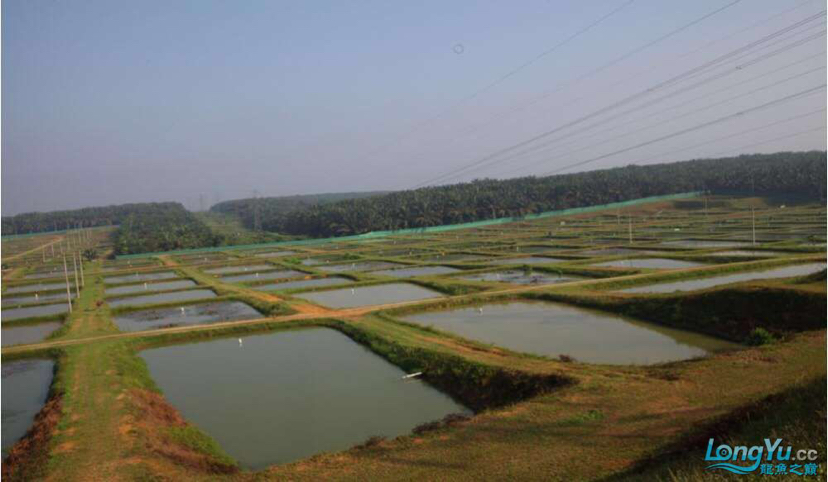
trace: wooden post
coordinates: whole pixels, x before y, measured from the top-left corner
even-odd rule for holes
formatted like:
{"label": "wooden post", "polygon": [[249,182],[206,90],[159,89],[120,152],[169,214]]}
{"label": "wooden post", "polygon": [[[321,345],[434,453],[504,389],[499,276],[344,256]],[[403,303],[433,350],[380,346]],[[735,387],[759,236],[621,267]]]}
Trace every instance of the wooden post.
{"label": "wooden post", "polygon": [[65,280],[67,296],[68,308],[70,313],[72,312],[71,293],[69,285],[69,281],[67,267],[66,258],[64,254],[63,261]]}
{"label": "wooden post", "polygon": [[78,276],[77,267],[75,258],[75,254],[73,251],[72,255],[73,263],[73,267],[75,280],[76,294],[77,298],[81,297],[80,296],[80,286]]}

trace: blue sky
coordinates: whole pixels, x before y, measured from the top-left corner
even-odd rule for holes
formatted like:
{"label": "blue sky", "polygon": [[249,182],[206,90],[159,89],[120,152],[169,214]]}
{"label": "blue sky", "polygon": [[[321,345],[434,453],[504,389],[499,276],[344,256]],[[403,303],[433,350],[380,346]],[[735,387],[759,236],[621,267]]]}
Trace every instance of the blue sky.
{"label": "blue sky", "polygon": [[[686,2],[650,0],[544,1],[364,2],[280,1],[127,1],[2,0],[2,214],[129,202],[175,200],[193,208],[219,200],[250,196],[409,188],[485,157],[491,153],[586,116],[822,11],[824,1],[743,0],[672,36],[628,55],[687,23],[730,4],[732,0]],[[467,171],[447,181],[544,173],[655,139],[825,83],[824,15],[658,94],[677,93],[648,107],[643,104],[657,94],[581,122],[548,138],[549,147],[522,157],[497,160],[485,169]],[[588,163],[585,169],[740,153],[825,148],[825,111],[825,89],[716,125]],[[615,14],[545,56],[537,56],[619,7]],[[697,81],[706,82],[686,91],[678,90]],[[525,64],[513,76],[495,81]]]}

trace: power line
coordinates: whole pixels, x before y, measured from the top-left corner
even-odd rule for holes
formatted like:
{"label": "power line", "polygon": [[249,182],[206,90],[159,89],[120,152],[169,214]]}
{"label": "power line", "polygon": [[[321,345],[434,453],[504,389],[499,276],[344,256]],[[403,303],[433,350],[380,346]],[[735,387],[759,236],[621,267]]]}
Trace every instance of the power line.
{"label": "power line", "polygon": [[717,156],[728,153],[733,152],[741,151],[745,149],[765,144],[798,136],[804,134],[817,131],[826,129],[825,125],[816,128],[800,131],[790,134],[754,143],[742,146],[738,148],[719,152],[720,153],[715,153],[711,156]]}
{"label": "power line", "polygon": [[[630,164],[642,164],[652,160],[662,158],[682,152],[736,137],[749,133],[765,129],[803,118],[822,112],[826,112],[826,108],[824,107],[812,111],[760,126],[748,129],[725,136],[677,149],[651,156],[642,160],[636,161]],[[751,146],[742,146],[746,148]]]}
{"label": "power line", "polygon": [[[663,125],[706,110],[730,103],[734,101],[799,78],[812,73],[824,70],[826,66],[823,65],[774,82],[726,99],[721,101],[710,104],[665,120],[659,121],[614,137],[607,138],[600,142],[588,145],[556,156],[558,158],[567,156],[584,150],[589,149],[656,127]],[[551,159],[542,159],[535,162],[510,171],[508,173],[518,172],[537,165],[543,162],[547,162]],[[661,112],[672,110],[674,106],[669,109],[662,110]],[[753,77],[750,81],[755,80],[760,77]],[[545,151],[537,151],[533,153],[540,153]],[[506,160],[514,160],[514,156],[512,158]]]}
{"label": "power line", "polygon": [[531,59],[505,73],[483,87],[462,98],[436,115],[418,123],[408,130],[391,141],[378,147],[356,160],[361,160],[370,157],[395,144],[426,126],[442,118],[451,111],[475,98],[503,82],[548,55],[554,52],[592,29],[601,23],[615,15],[633,3],[636,0],[628,0],[622,4],[574,33]]}
{"label": "power line", "polygon": [[649,95],[657,91],[683,81],[695,74],[703,72],[736,56],[772,40],[801,26],[823,17],[825,9],[817,14],[810,16],[718,57],[626,97],[607,106],[525,140],[499,150],[482,158],[416,185],[415,188],[450,178],[456,175],[490,160],[530,144],[573,126]]}
{"label": "power line", "polygon": [[776,105],[803,97],[814,93],[825,88],[827,84],[824,84],[808,89],[768,102],[764,104],[725,116],[688,128],[625,148],[568,165],[543,174],[550,175],[556,174],[574,167],[578,167],[609,157],[636,149],[682,135],[691,132],[724,122],[728,120],[761,110]]}

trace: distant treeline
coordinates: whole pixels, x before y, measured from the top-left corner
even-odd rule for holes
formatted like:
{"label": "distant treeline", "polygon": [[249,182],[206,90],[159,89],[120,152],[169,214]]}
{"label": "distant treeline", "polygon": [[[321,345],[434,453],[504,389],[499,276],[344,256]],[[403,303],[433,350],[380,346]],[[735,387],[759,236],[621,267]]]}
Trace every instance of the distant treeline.
{"label": "distant treeline", "polygon": [[[822,151],[806,152],[786,152],[715,159],[705,159],[646,166],[632,166],[586,172],[545,177],[528,177],[505,180],[478,180],[466,183],[396,192],[364,198],[314,204],[300,209],[260,209],[260,221],[262,229],[293,235],[323,237],[358,234],[373,231],[434,226],[616,202],[652,196],[693,191],[708,191],[714,193],[794,194],[825,200],[826,178],[826,153]],[[253,227],[253,218],[249,209],[240,213],[242,221],[247,227]]]}
{"label": "distant treeline", "polygon": [[35,212],[2,217],[2,235],[46,232],[73,229],[80,227],[93,227],[117,225],[130,215],[138,215],[165,209],[173,203],[134,203],[126,204],[47,212]]}
{"label": "distant treeline", "polygon": [[188,211],[180,203],[159,203],[154,205],[155,209],[132,213],[124,218],[113,235],[114,253],[120,255],[218,246],[222,244],[222,236],[215,233],[203,222],[196,216]]}
{"label": "distant treeline", "polygon": [[[241,220],[244,226],[251,229],[255,228],[257,210],[260,221],[269,220],[278,218],[294,211],[350,199],[357,199],[387,194],[388,191],[328,193],[319,194],[286,196],[276,197],[249,198],[225,201],[214,205],[210,208],[210,212],[233,216]],[[267,230],[274,231],[265,227],[263,222],[261,228]]]}

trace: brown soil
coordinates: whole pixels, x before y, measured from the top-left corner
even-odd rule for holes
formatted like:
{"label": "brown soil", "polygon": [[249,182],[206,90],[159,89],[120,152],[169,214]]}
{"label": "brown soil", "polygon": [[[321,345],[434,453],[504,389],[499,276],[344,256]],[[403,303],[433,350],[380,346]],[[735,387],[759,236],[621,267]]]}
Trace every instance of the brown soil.
{"label": "brown soil", "polygon": [[24,473],[30,476],[45,468],[45,460],[48,455],[49,443],[54,433],[62,412],[62,396],[56,395],[51,397],[35,417],[33,425],[23,438],[14,445],[2,464],[2,480],[19,480]]}

